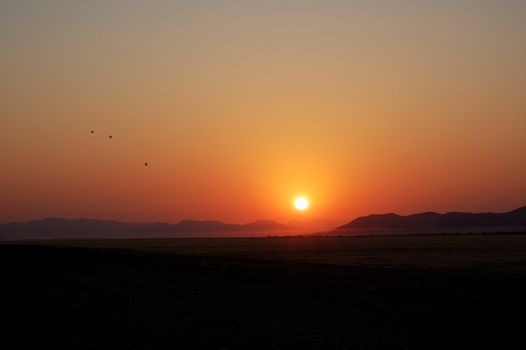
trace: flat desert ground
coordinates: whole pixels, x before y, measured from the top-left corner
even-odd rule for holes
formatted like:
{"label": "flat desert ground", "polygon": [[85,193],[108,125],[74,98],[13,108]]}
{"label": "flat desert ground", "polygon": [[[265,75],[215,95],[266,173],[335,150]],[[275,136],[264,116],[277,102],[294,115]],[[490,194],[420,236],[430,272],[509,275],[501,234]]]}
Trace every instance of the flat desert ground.
{"label": "flat desert ground", "polygon": [[0,263],[2,275],[2,337],[5,348],[132,349],[185,348],[226,349],[475,349],[483,348],[516,349],[526,348],[526,235],[500,235],[348,237],[315,237],[183,239],[97,240],[23,242],[3,242],[0,246]]}

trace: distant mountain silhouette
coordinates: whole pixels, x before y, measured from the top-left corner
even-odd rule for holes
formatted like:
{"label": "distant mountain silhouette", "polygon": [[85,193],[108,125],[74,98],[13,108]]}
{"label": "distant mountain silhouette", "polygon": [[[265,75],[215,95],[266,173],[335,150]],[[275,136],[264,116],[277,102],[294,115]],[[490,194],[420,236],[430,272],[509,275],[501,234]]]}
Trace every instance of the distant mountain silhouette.
{"label": "distant mountain silhouette", "polygon": [[358,218],[338,228],[333,232],[339,234],[364,234],[387,233],[429,233],[468,232],[513,231],[526,230],[526,206],[509,212],[501,213],[475,213],[453,212],[442,214],[431,212],[426,212],[407,216],[403,216],[391,213],[387,214],[375,214]]}
{"label": "distant mountain silhouette", "polygon": [[272,234],[278,234],[293,230],[292,227],[280,224],[273,221],[262,220],[246,224],[229,224],[218,221],[207,221],[185,220],[176,224],[162,223],[129,223],[116,221],[85,219],[74,219],[49,218],[21,223],[16,222],[0,225],[0,240],[64,239],[109,238],[142,238],[165,237],[208,237],[231,236],[266,236]]}

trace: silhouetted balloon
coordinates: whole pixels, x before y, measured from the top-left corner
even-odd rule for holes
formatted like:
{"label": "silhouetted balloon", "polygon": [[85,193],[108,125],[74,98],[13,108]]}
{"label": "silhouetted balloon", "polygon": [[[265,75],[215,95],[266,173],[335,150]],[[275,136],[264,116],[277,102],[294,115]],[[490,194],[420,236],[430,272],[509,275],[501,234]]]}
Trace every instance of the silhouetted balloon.
{"label": "silhouetted balloon", "polygon": [[150,165],[146,162],[143,164],[146,166]]}
{"label": "silhouetted balloon", "polygon": [[112,135],[109,135],[109,139],[112,139]]}
{"label": "silhouetted balloon", "polygon": [[95,131],[93,130],[91,130],[91,134],[94,134]]}

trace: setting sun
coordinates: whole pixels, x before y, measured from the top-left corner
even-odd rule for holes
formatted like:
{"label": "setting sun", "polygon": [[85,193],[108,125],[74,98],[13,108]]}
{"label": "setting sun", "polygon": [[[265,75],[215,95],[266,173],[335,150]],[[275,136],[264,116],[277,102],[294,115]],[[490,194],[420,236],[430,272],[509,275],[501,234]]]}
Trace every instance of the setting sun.
{"label": "setting sun", "polygon": [[302,211],[306,210],[309,206],[309,202],[307,198],[303,197],[297,197],[294,202],[294,206],[297,210]]}

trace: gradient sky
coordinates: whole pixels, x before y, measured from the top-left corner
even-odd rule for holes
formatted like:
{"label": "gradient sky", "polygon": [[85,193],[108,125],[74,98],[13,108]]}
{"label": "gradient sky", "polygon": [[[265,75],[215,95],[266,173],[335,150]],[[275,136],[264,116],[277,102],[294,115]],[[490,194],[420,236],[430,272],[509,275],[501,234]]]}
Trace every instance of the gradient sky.
{"label": "gradient sky", "polygon": [[[186,218],[244,222],[262,218],[282,221],[327,219],[337,224],[370,212],[465,211],[505,211],[526,203],[526,1],[451,0],[419,1],[266,0],[108,1],[0,0],[0,222],[40,218],[49,216],[106,218],[134,221],[175,221]],[[292,207],[292,199],[301,193],[311,198],[312,206],[305,214],[297,214]]]}

